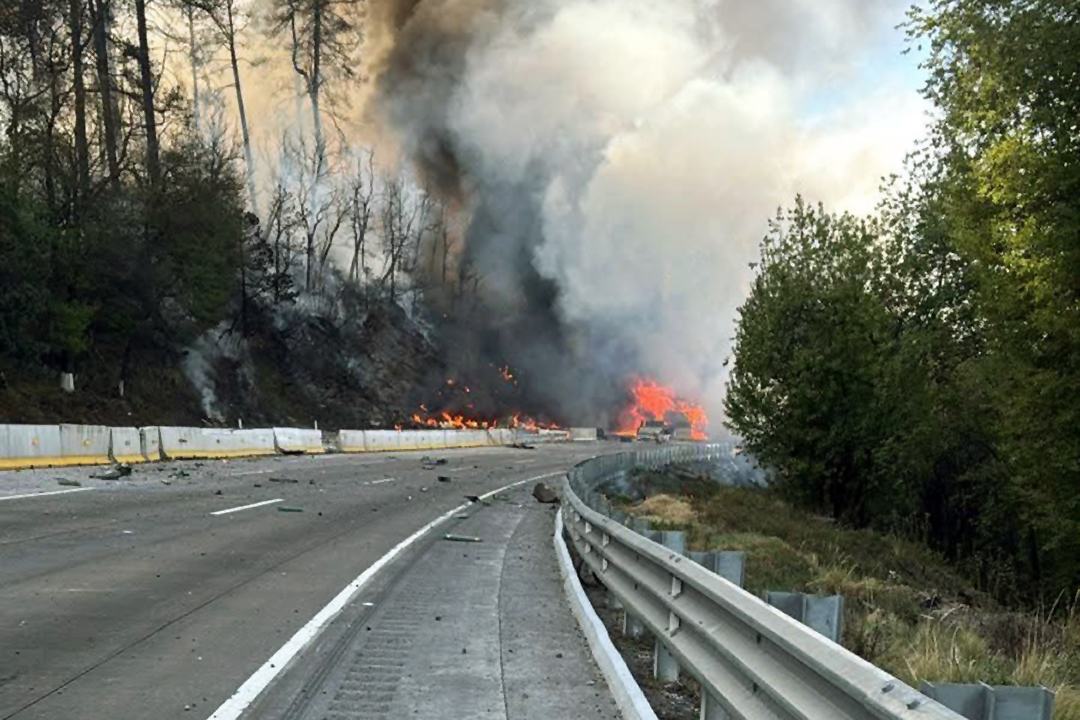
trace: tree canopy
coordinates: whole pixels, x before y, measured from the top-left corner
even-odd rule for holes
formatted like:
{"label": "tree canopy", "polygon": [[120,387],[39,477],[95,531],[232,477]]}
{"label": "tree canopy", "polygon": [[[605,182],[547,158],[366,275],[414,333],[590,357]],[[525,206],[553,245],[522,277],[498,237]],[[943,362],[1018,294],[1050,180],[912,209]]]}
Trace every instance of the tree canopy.
{"label": "tree canopy", "polygon": [[1080,10],[1074,3],[1008,0],[942,0],[911,11],[906,25],[911,41],[927,48],[925,96],[939,109],[927,143],[909,158],[907,175],[892,182],[876,218],[860,220],[809,207],[800,199],[773,223],[750,296],[741,310],[727,407],[731,425],[746,438],[747,447],[778,469],[781,485],[796,498],[853,525],[882,527],[924,539],[972,566],[989,589],[1010,597],[1049,601],[1080,586],[1080,269],[1080,41]]}

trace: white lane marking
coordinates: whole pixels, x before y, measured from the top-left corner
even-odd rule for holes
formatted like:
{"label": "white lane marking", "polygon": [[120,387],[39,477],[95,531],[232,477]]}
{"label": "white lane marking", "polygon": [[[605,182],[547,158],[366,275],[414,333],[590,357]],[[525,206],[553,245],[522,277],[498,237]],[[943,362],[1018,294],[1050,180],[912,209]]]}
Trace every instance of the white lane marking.
{"label": "white lane marking", "polygon": [[284,501],[279,498],[232,508],[218,511],[210,513],[210,515],[223,515],[271,504]]}
{"label": "white lane marking", "polygon": [[[241,715],[285,668],[288,663],[309,645],[356,596],[375,574],[432,529],[469,506],[465,503],[439,516],[398,544],[362,573],[336,596],[294,635],[241,685],[239,689],[210,716],[207,720],[237,720]],[[558,471],[511,483],[479,497],[486,498],[516,486],[554,476],[564,475],[566,471]]]}
{"label": "white lane marking", "polygon": [[376,485],[395,481],[397,478],[386,478],[380,480],[367,482],[367,484],[372,485]]}
{"label": "white lane marking", "polygon": [[28,498],[48,496],[65,494],[91,490],[96,489],[91,487],[85,487],[66,490],[52,491],[0,497],[0,501],[21,499]]}

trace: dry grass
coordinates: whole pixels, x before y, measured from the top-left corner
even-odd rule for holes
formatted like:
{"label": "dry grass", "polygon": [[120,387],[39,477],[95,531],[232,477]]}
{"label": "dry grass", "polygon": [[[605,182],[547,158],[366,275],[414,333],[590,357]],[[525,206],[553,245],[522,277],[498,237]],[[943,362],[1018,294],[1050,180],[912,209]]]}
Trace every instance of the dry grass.
{"label": "dry grass", "polygon": [[979,592],[940,556],[919,544],[871,532],[846,529],[796,510],[769,493],[746,489],[724,488],[714,493],[679,497],[669,494],[653,495],[631,510],[659,524],[689,530],[690,548],[743,550],[748,553],[746,589],[758,595],[769,589],[845,595],[844,646],[916,688],[920,682],[982,682],[1001,685],[1044,685],[1056,692],[1054,720],[1080,720],[1080,590],[1065,613],[1056,607],[1043,614],[1008,611],[998,606],[986,595]]}
{"label": "dry grass", "polygon": [[684,499],[675,497],[670,495],[660,494],[648,498],[633,508],[634,515],[656,524],[676,526],[688,526],[697,522],[699,518],[691,503]]}

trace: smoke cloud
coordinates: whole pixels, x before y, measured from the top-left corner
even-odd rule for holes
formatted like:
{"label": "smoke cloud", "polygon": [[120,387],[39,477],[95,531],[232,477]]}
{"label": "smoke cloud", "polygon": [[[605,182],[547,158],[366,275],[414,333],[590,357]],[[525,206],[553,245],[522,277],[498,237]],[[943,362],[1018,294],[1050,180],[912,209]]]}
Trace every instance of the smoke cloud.
{"label": "smoke cloud", "polygon": [[[853,0],[667,0],[384,0],[372,14],[371,45],[382,49],[371,70],[376,85],[368,106],[369,116],[392,132],[427,182],[468,214],[462,264],[480,276],[483,307],[447,326],[458,346],[469,348],[469,362],[508,361],[534,379],[528,391],[544,410],[565,421],[604,423],[618,407],[629,375],[653,376],[719,414],[736,308],[747,292],[751,263],[770,216],[796,193],[869,211],[880,175],[899,169],[922,112],[914,96],[866,98],[816,121],[808,120],[807,105],[857,76],[868,44],[899,19],[900,3]],[[873,104],[892,118],[879,136],[866,121]]]}

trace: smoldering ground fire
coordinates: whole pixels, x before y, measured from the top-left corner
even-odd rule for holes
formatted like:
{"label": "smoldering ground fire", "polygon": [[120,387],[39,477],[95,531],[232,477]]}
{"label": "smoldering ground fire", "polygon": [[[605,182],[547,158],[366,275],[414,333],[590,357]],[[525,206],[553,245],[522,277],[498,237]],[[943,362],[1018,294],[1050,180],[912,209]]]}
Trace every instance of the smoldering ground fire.
{"label": "smoldering ground fire", "polygon": [[465,403],[427,398],[434,412],[493,418],[518,410],[549,421],[615,427],[632,400],[636,378],[654,378],[677,396],[695,398],[719,416],[735,309],[744,296],[755,248],[775,207],[797,187],[816,188],[792,98],[809,83],[799,58],[834,59],[837,45],[856,40],[877,11],[851,0],[794,8],[781,0],[754,4],[698,0],[385,0],[371,6],[371,46],[381,48],[371,68],[375,87],[367,109],[372,124],[389,130],[427,188],[442,197],[465,219],[456,271],[473,280],[478,302],[463,307],[445,298],[437,331],[447,349],[451,376],[498,379],[496,368],[511,366],[520,374],[515,392]]}

